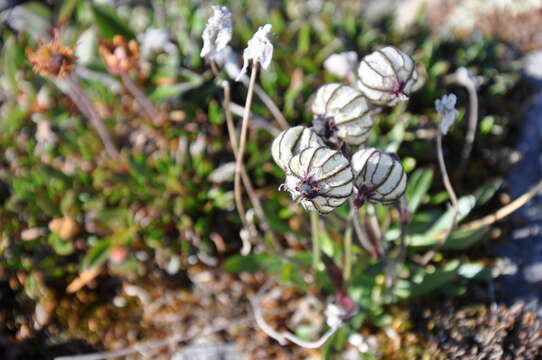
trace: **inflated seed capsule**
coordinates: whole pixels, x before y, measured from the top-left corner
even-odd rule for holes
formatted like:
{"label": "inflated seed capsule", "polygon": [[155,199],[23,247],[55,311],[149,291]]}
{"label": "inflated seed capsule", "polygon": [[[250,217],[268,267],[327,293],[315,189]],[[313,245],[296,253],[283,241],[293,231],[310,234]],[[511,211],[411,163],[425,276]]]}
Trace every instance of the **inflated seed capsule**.
{"label": "inflated seed capsule", "polygon": [[358,69],[358,74],[359,78],[357,84],[359,89],[370,102],[381,105],[393,106],[402,101],[406,101],[419,77],[415,67],[415,63],[411,57],[395,47],[389,46],[376,51],[364,57],[361,62]]}
{"label": "inflated seed capsule", "polygon": [[284,183],[281,188],[289,191],[294,201],[300,202],[305,209],[318,212],[322,214],[329,213],[342,204],[351,196],[353,189],[353,175],[350,163],[346,157],[339,151],[333,150],[326,147],[311,147],[303,149],[299,154],[292,157],[289,163],[289,172]]}
{"label": "inflated seed capsule", "polygon": [[296,126],[283,131],[273,141],[271,150],[274,161],[287,173],[288,171],[288,164],[291,158],[305,148],[310,147],[317,147],[325,145],[323,141],[312,129],[301,126]]}
{"label": "inflated seed capsule", "polygon": [[351,162],[355,177],[354,182],[354,187],[355,197],[354,204],[359,207],[368,202],[386,205],[390,205],[398,201],[405,191],[407,182],[407,178],[404,170],[396,155],[382,152],[374,148],[368,148],[357,151],[352,157]]}
{"label": "inflated seed capsule", "polygon": [[312,112],[314,113],[313,126],[314,131],[323,138],[335,143],[342,141],[351,145],[359,145],[366,141],[368,137],[373,124],[371,117],[371,111],[366,100],[361,92],[349,86],[336,83],[330,83],[319,88],[312,104]]}

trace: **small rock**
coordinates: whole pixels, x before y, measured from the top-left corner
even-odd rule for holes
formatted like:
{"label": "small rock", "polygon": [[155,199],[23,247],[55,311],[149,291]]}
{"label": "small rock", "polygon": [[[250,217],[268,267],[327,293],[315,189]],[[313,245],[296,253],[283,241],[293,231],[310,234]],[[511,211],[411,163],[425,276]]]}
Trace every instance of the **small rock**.
{"label": "small rock", "polygon": [[49,224],[49,228],[52,232],[56,232],[62,239],[69,240],[73,238],[79,234],[81,229],[80,225],[72,218],[65,216],[67,217],[53,219]]}

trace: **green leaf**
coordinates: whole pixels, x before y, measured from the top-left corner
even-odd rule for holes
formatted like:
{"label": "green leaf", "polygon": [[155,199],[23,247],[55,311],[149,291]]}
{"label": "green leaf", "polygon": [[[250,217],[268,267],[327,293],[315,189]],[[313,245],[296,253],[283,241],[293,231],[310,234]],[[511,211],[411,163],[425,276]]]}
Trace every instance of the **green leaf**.
{"label": "green leaf", "polygon": [[100,4],[92,3],[92,11],[94,16],[95,22],[103,37],[110,40],[116,35],[121,35],[128,40],[135,38],[134,34],[129,27],[117,14],[114,8],[111,7],[104,4]]}
{"label": "green leaf", "polygon": [[[476,203],[476,198],[472,195],[468,195],[458,199],[458,213],[456,223],[458,223],[463,219],[471,212],[474,207]],[[430,234],[435,234],[447,229],[452,225],[453,217],[453,209],[450,208],[443,214],[431,228],[428,232]]]}
{"label": "green leaf", "polygon": [[100,266],[106,261],[109,256],[110,252],[112,248],[112,243],[111,238],[106,238],[97,242],[94,246],[89,249],[82,262],[82,269],[88,269]]}
{"label": "green leaf", "polygon": [[149,98],[156,101],[159,100],[166,100],[175,97],[179,95],[183,92],[183,87],[176,85],[163,85],[156,88],[149,94]]}
{"label": "green leaf", "polygon": [[74,247],[72,241],[63,239],[57,234],[57,233],[53,232],[48,236],[48,241],[51,246],[57,255],[64,256],[71,254],[74,250]]}
{"label": "green leaf", "polygon": [[9,89],[8,94],[14,95],[17,94],[19,87],[19,83],[16,76],[18,71],[22,68],[21,64],[26,64],[26,60],[24,54],[23,49],[18,45],[14,36],[9,36],[3,47],[3,53],[2,51],[3,61],[3,72],[6,76],[7,82]]}
{"label": "green leaf", "polygon": [[243,272],[255,272],[267,268],[274,268],[278,264],[279,266],[281,262],[280,258],[265,254],[250,254],[245,256],[241,255],[235,255],[229,258],[223,265],[224,270],[231,273],[237,274]]}
{"label": "green leaf", "polygon": [[383,145],[385,152],[389,152],[396,153],[400,146],[403,141],[406,131],[406,129],[410,122],[411,118],[409,117],[400,117],[398,121],[393,128],[386,136],[385,144]]}
{"label": "green leaf", "polygon": [[79,1],[80,0],[64,0],[62,4],[60,8],[60,9],[57,22],[59,23],[63,23],[68,22],[72,15]]}
{"label": "green leaf", "polygon": [[409,178],[408,185],[406,190],[407,208],[410,213],[413,214],[415,213],[418,207],[430,188],[432,183],[434,171],[431,168],[417,169]]}
{"label": "green leaf", "polygon": [[488,228],[481,228],[483,229],[469,230],[462,230],[454,231],[444,246],[444,249],[461,250],[466,249],[475,244],[481,240],[486,236],[488,232]]}
{"label": "green leaf", "polygon": [[491,199],[500,188],[503,183],[503,179],[499,178],[497,179],[493,179],[489,181],[481,187],[477,189],[474,195],[476,199],[476,205],[482,205]]}
{"label": "green leaf", "polygon": [[458,274],[468,279],[475,279],[487,281],[491,278],[491,270],[483,264],[479,263],[467,263],[463,264],[459,267]]}
{"label": "green leaf", "polygon": [[410,285],[410,296],[414,297],[423,295],[443,286],[453,280],[458,274],[460,262],[456,260],[453,260],[440,269],[436,269],[431,272],[427,272],[414,277],[414,278]]}
{"label": "green leaf", "polygon": [[[444,249],[457,250],[465,249],[473,245],[482,239],[487,235],[487,228],[471,230],[460,231],[460,230],[452,232],[449,238],[443,246]],[[420,250],[437,245],[439,238],[433,234],[422,234],[420,235],[414,235],[408,238],[408,245],[411,249]]]}
{"label": "green leaf", "polygon": [[[439,241],[442,232],[447,230],[451,226],[453,219],[453,212],[451,208],[441,216],[429,230],[422,234],[409,235],[407,238],[407,245],[412,248],[423,248],[436,245]],[[483,234],[479,232],[468,233],[464,232],[462,233],[452,234],[445,245],[445,248],[463,248],[471,245],[480,239]],[[475,203],[475,197],[472,195],[461,197],[458,201],[459,212],[457,218],[457,223],[467,216],[474,207]]]}

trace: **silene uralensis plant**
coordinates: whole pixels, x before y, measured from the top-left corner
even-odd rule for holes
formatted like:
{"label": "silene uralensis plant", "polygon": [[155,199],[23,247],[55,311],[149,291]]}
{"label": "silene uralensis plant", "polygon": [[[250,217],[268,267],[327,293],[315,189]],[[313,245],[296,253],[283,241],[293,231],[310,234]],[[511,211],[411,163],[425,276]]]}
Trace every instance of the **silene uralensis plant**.
{"label": "silene uralensis plant", "polygon": [[[469,279],[488,272],[481,264],[462,264],[453,260],[439,269],[430,264],[443,247],[461,248],[461,242],[469,243],[482,237],[488,225],[499,220],[524,204],[540,189],[540,185],[496,213],[457,228],[459,222],[478,204],[483,204],[499,188],[493,184],[486,185],[475,194],[458,198],[449,178],[443,153],[442,139],[459,115],[454,94],[446,95],[435,101],[435,107],[440,123],[437,127],[436,146],[437,160],[451,208],[432,223],[423,226],[427,230],[422,233],[409,233],[408,225],[429,188],[433,173],[422,169],[414,172],[410,182],[396,148],[391,152],[374,144],[373,127],[386,112],[385,107],[403,111],[413,93],[422,87],[425,80],[420,74],[425,73],[409,54],[394,46],[385,46],[365,56],[359,62],[357,53],[351,51],[331,55],[324,63],[324,69],[349,83],[328,83],[315,90],[309,110],[312,114],[312,126],[301,125],[290,126],[273,102],[256,83],[258,71],[269,68],[273,53],[270,24],[260,27],[244,51],[242,69],[237,62],[237,56],[228,44],[232,37],[231,12],[225,6],[215,6],[203,34],[204,45],[201,56],[206,58],[224,91],[224,106],[231,145],[236,158],[235,179],[235,202],[243,224],[241,235],[243,242],[242,255],[248,257],[255,240],[259,239],[275,253],[285,267],[292,266],[301,271],[306,267],[294,258],[281,252],[277,236],[273,231],[243,163],[254,92],[263,101],[283,131],[275,135],[270,150],[274,161],[284,173],[284,180],[278,189],[289,193],[292,199],[310,213],[311,230],[313,281],[325,287],[319,275],[321,270],[335,290],[333,300],[328,304],[325,313],[328,330],[317,340],[309,341],[286,331],[279,332],[265,320],[259,302],[271,285],[266,283],[251,301],[257,323],[264,332],[283,345],[290,341],[307,348],[320,347],[343,327],[356,329],[367,319],[387,327],[387,331],[393,333],[389,318],[381,307],[406,298],[424,294],[448,283],[459,274]],[[461,67],[457,81],[469,90],[470,106],[469,129],[464,160],[468,161],[477,123],[477,96],[473,78]],[[248,88],[242,116],[241,130],[238,136],[232,117],[230,79],[243,82]],[[243,204],[242,187],[246,190],[255,214],[266,236],[261,239]],[[343,235],[341,246],[334,245],[329,236],[330,229],[326,224],[343,227],[335,232]],[[233,271],[243,271],[243,259],[234,259],[225,265]],[[407,259],[407,249],[429,249],[423,257],[413,254],[412,259]],[[250,80],[245,74],[251,64]],[[454,287],[449,283],[449,292],[454,293]],[[223,77],[220,69],[224,70],[229,79]]]}
{"label": "silene uralensis plant", "polygon": [[[234,199],[241,223],[241,255],[230,257],[223,266],[227,271],[236,272],[266,269],[281,285],[294,287],[307,294],[331,294],[323,313],[326,329],[314,329],[308,336],[294,327],[291,332],[278,330],[267,321],[261,305],[275,283],[266,283],[251,299],[255,321],[264,332],[281,344],[292,342],[306,348],[340,346],[365,323],[382,326],[392,338],[395,330],[387,305],[435,291],[458,295],[465,289],[453,282],[457,277],[491,280],[488,268],[481,264],[443,258],[440,250],[463,249],[485,236],[488,226],[514,212],[541,190],[542,183],[495,213],[467,223],[461,223],[475,207],[487,201],[499,189],[495,183],[482,186],[478,192],[464,196],[453,187],[446,165],[443,147],[446,134],[462,113],[456,109],[457,97],[452,93],[435,101],[435,110],[423,116],[440,122],[429,130],[436,140],[435,164],[440,170],[445,193],[429,194],[434,170],[417,166],[415,159],[399,148],[410,121],[422,118],[406,112],[408,101],[425,82],[435,85],[434,72],[423,70],[423,51],[412,51],[412,45],[382,46],[363,57],[352,51],[333,54],[321,63],[326,71],[344,82],[330,82],[310,90],[313,98],[304,109],[305,118],[312,118],[312,125],[287,118],[257,79],[277,71],[273,67],[273,27],[263,23],[250,40],[242,55],[229,46],[233,33],[232,13],[224,6],[214,6],[203,32],[203,46],[199,54],[209,66],[220,92],[231,149],[235,158]],[[107,158],[113,159],[122,173],[130,163],[130,150],[116,137],[109,135],[98,101],[94,103],[81,85],[75,48],[61,43],[61,32],[56,32],[50,41],[42,42],[37,49],[27,51],[28,59],[39,74],[52,80],[90,122],[103,144]],[[171,42],[166,31],[149,28],[142,37],[113,35],[99,41],[96,48],[108,77],[120,82],[157,133],[173,128],[163,109],[157,109],[133,80],[143,78],[142,62],[153,48],[163,46],[166,53],[177,58],[181,49]],[[272,173],[283,173],[280,180],[272,175],[272,195],[262,195],[250,173],[254,171],[249,141],[251,127],[268,132],[271,140],[260,144],[259,151],[277,164]],[[471,153],[478,123],[477,79],[464,68],[459,68],[453,78],[469,93],[468,128],[459,172],[463,173]],[[168,191],[148,184],[148,171],[137,177],[139,187],[131,193],[151,191],[131,202],[138,208]],[[69,233],[82,232],[77,222],[66,216],[62,224],[51,222],[50,229],[69,240]],[[97,266],[84,270],[66,292],[75,292],[99,274]],[[163,211],[168,219],[182,217],[188,240],[196,227],[179,207]],[[136,231],[141,238],[149,237],[144,225],[131,225],[118,236],[130,239]],[[39,122],[43,143],[58,141],[46,122]],[[121,208],[130,202],[110,189],[110,200],[104,202],[106,208],[118,203]],[[174,170],[166,183],[174,189],[165,202],[180,196],[177,190],[178,172]],[[258,100],[266,107],[272,119],[268,121],[251,110]],[[175,162],[182,158],[187,140],[174,131],[179,139]],[[279,212],[280,220],[291,220],[292,228],[281,227],[269,211]],[[246,87],[244,107],[232,102],[233,88],[238,99]],[[150,218],[160,219],[165,205],[160,202]],[[305,217],[302,208],[310,214],[310,226],[294,222]],[[434,209],[447,200],[451,205],[444,213]],[[122,180],[122,176],[102,181],[109,187]],[[186,180],[190,173],[184,167],[174,166]],[[422,204],[434,205],[433,211],[418,211]],[[383,134],[384,124],[393,126],[388,134]],[[243,118],[238,127],[234,122],[234,115]],[[165,234],[157,228],[155,238],[162,238]],[[426,92],[431,100],[437,97],[434,91]],[[206,178],[199,177],[195,184],[201,185]],[[103,236],[99,229],[87,231]],[[423,138],[415,137],[412,142],[424,142]],[[191,217],[201,216],[198,208]],[[367,41],[360,47],[372,47]]]}

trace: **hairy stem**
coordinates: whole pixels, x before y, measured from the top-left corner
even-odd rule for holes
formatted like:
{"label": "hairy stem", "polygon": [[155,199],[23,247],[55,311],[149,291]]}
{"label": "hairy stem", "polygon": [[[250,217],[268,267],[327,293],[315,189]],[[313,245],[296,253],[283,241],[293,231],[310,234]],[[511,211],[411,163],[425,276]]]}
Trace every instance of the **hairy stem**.
{"label": "hairy stem", "polygon": [[234,185],[234,192],[237,209],[242,219],[245,217],[245,211],[242,200],[241,176],[241,172],[246,144],[251,105],[253,97],[254,87],[256,80],[258,67],[258,63],[254,61],[245,106],[245,111],[243,115],[239,147],[235,170]]}
{"label": "hairy stem", "polygon": [[469,96],[469,109],[468,128],[464,147],[461,156],[461,160],[459,168],[459,174],[461,178],[464,174],[472,151],[478,125],[478,115],[479,109],[478,98],[476,89],[476,85],[472,79],[467,75],[460,77],[458,82],[467,89]]}
{"label": "hairy stem", "polygon": [[160,113],[159,113],[151,102],[141,90],[133,81],[128,74],[122,74],[121,78],[124,84],[128,90],[132,95],[143,110],[148,118],[155,124],[159,124],[161,119]]}
{"label": "hairy stem", "polygon": [[113,159],[118,159],[120,155],[114,144],[100,115],[94,106],[91,100],[81,87],[75,78],[69,76],[65,78],[65,80],[70,90],[67,94],[74,102],[81,112],[88,117],[91,123],[96,130],[103,144],[108,155]]}
{"label": "hairy stem", "polygon": [[424,256],[422,262],[424,265],[430,262],[434,256],[445,244],[456,225],[459,212],[458,202],[456,194],[451,184],[448,174],[444,158],[442,146],[442,132],[439,130],[436,140],[437,156],[441,173],[444,186],[446,190],[449,195],[452,205],[452,222],[449,227],[446,231],[444,236],[440,239],[439,243]]}

